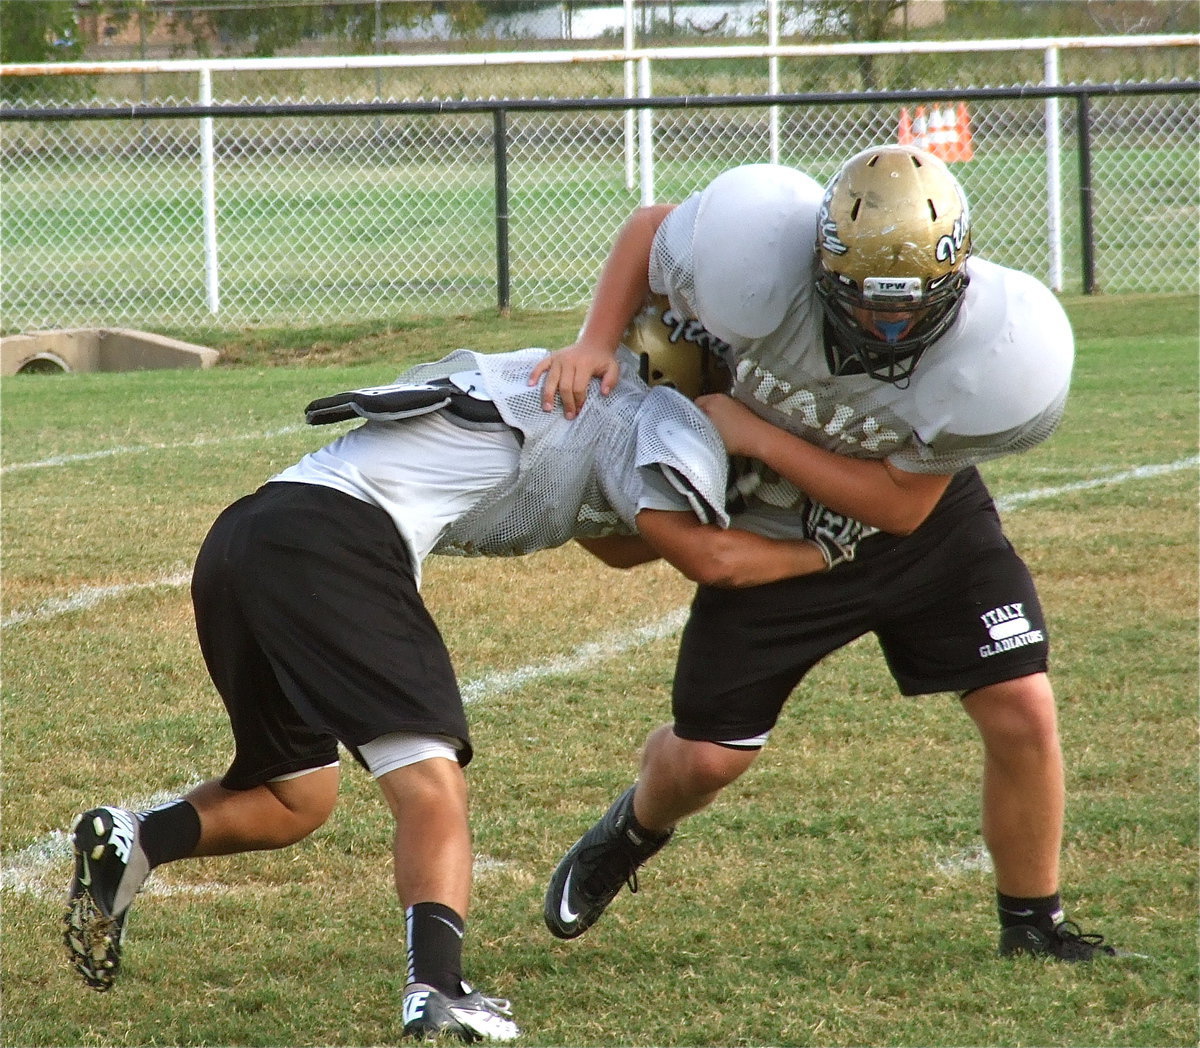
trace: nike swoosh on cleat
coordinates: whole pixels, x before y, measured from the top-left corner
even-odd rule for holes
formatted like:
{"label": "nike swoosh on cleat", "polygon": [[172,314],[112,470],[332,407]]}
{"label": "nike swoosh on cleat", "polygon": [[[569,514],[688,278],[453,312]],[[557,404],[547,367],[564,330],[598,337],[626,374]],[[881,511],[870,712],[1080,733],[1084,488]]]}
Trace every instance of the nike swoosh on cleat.
{"label": "nike swoosh on cleat", "polygon": [[1002,907],[1002,912],[1013,916],[1024,917],[1033,916],[1035,911],[1028,908],[1020,910],[1015,910],[1007,909]]}
{"label": "nike swoosh on cleat", "polygon": [[574,867],[568,873],[563,889],[559,909],[559,917],[565,923],[570,924],[576,922],[579,917],[579,913],[572,911],[569,905],[569,897],[571,882],[574,872]]}

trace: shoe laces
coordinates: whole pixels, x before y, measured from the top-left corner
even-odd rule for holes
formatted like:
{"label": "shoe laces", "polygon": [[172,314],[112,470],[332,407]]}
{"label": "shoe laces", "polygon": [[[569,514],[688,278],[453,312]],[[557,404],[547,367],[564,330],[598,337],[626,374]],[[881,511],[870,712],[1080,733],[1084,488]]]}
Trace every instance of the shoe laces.
{"label": "shoe laces", "polygon": [[507,999],[485,996],[464,980],[460,980],[460,986],[463,991],[463,997],[456,999],[451,999],[452,1004],[468,1000],[481,1002],[495,1012],[508,1016],[512,1015],[511,1001]]}
{"label": "shoe laces", "polygon": [[591,873],[582,884],[586,891],[595,895],[601,895],[623,882],[628,885],[631,892],[636,894],[639,886],[637,872],[643,862],[636,847],[622,833],[618,838],[601,841],[582,851],[580,858],[590,864],[594,861],[595,865]]}
{"label": "shoe laces", "polygon": [[1105,945],[1105,936],[1095,933],[1083,933],[1076,923],[1069,921],[1062,921],[1054,927],[1052,934],[1059,942],[1061,955],[1071,957],[1090,957],[1094,952],[1115,953],[1114,947]]}

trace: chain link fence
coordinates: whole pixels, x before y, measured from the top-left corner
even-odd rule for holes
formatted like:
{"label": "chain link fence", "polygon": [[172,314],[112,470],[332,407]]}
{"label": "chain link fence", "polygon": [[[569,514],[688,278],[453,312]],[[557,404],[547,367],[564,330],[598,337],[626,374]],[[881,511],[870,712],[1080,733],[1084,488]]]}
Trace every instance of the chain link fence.
{"label": "chain link fence", "polygon": [[[678,200],[730,165],[776,159],[825,180],[852,152],[899,136],[900,114],[920,101],[704,107],[705,97],[764,94],[773,75],[782,93],[860,90],[866,82],[892,90],[1041,83],[1046,69],[1045,49],[989,53],[965,44],[960,52],[869,54],[833,48],[828,55],[652,57],[654,98],[690,96],[690,106],[652,111],[651,157],[639,152],[626,109],[512,110],[506,116],[507,256],[497,260],[497,153],[492,112],[277,115],[211,118],[212,150],[206,151],[204,119],[11,119],[0,126],[0,324],[7,331],[66,326],[180,327],[304,323],[473,311],[497,305],[498,270],[507,267],[508,302],[521,309],[564,309],[584,305],[618,227],[644,197],[645,161],[651,158],[655,199]],[[1195,290],[1197,283],[1197,132],[1200,110],[1194,92],[1094,97],[1090,106],[1095,285],[1105,293]],[[1076,105],[1068,98],[1055,108],[1040,98],[974,98],[968,106],[974,158],[954,166],[972,201],[976,253],[1074,291],[1083,289]],[[621,99],[630,97],[627,61],[615,59],[449,67],[394,58],[391,66],[337,69],[226,61],[210,68],[217,103],[331,103],[500,97]],[[204,103],[196,65],[44,77],[36,96],[10,104],[9,116],[76,107],[182,106]],[[1164,82],[1192,72],[1195,44],[1164,47],[1063,49],[1060,79],[1099,81],[1152,68]],[[1048,110],[1062,148],[1048,170]],[[1062,277],[1057,281],[1049,226],[1057,225]],[[206,162],[212,209],[205,211]]]}

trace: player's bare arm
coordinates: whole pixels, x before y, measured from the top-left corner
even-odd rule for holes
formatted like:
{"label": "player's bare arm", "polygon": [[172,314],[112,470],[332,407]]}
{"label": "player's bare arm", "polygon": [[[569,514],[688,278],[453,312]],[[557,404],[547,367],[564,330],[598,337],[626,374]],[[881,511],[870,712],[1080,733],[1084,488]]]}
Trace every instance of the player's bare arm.
{"label": "player's bare arm", "polygon": [[593,377],[601,378],[601,394],[608,395],[616,383],[619,373],[614,356],[624,331],[649,293],[648,268],[652,241],[659,226],[674,205],[652,205],[636,210],[620,231],[601,272],[589,311],[578,339],[571,345],[548,356],[533,369],[528,384],[534,385],[545,376],[542,391],[542,410],[553,410],[556,396],[561,399],[564,417],[574,418],[586,398],[588,385]]}
{"label": "player's bare arm", "polygon": [[689,512],[645,509],[637,515],[638,536],[578,540],[587,550],[612,567],[627,568],[659,558],[664,559],[693,582],[725,588],[743,588],[826,570],[826,558],[817,545],[807,540],[775,540],[735,528],[726,529],[701,523]]}
{"label": "player's bare arm", "polygon": [[654,549],[639,535],[619,536],[615,535],[597,538],[578,538],[574,541],[610,568],[628,569],[661,559],[661,555]]}
{"label": "player's bare arm", "polygon": [[830,452],[761,419],[742,403],[720,393],[697,398],[696,404],[713,421],[730,453],[758,459],[816,500],[833,509],[886,532],[899,535],[910,534],[927,518],[950,482],[951,475],[913,473],[899,469],[885,460],[856,459]]}

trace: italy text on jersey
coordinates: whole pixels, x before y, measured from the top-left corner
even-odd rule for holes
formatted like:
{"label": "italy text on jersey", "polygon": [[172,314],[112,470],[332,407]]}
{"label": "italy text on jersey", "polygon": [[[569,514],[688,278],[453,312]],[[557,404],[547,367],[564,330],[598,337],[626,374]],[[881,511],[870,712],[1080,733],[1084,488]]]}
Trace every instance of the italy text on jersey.
{"label": "italy text on jersey", "polygon": [[873,457],[882,457],[899,446],[908,436],[882,424],[874,414],[862,415],[853,405],[831,401],[821,402],[810,389],[795,386],[763,368],[749,358],[738,362],[735,376],[739,389],[747,392],[756,400],[812,431],[819,431],[826,440],[837,440],[843,444],[856,445]]}

